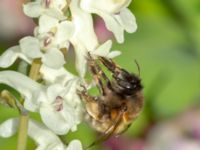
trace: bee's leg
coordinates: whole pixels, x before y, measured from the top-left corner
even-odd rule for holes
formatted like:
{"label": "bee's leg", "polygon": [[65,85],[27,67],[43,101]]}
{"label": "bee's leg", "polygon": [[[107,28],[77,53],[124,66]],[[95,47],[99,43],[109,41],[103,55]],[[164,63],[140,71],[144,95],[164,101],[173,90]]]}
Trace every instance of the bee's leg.
{"label": "bee's leg", "polygon": [[82,85],[81,85],[84,89],[81,91],[77,91],[78,94],[84,102],[85,103],[85,107],[89,116],[94,119],[97,120],[102,117],[102,113],[98,110],[100,110],[100,102],[99,104],[100,100],[99,102],[98,97],[96,97],[89,95],[86,88]]}
{"label": "bee's leg", "polygon": [[115,62],[114,63],[112,59],[108,59],[104,57],[99,57],[99,59],[106,68],[108,68],[108,70],[109,70],[113,73],[115,73],[121,71],[121,68],[118,66],[117,66]]}
{"label": "bee's leg", "polygon": [[120,112],[120,113],[117,117],[115,121],[116,122],[113,122],[103,134],[104,135],[102,135],[96,140],[87,147],[86,150],[88,150],[92,147],[110,138],[114,133],[117,128],[121,122],[122,117],[124,113],[122,112]]}
{"label": "bee's leg", "polygon": [[89,68],[91,72],[93,75],[93,77],[97,85],[99,90],[102,95],[105,95],[105,86],[103,84],[102,77],[106,82],[108,85],[110,82],[109,80],[103,71],[93,58],[92,58],[90,54],[88,54],[88,60]]}
{"label": "bee's leg", "polygon": [[77,90],[77,94],[81,97],[81,99],[85,101],[85,103],[87,103],[91,101],[93,101],[94,98],[88,94],[88,92],[85,86],[83,85],[80,86],[84,89],[82,90]]}
{"label": "bee's leg", "polygon": [[140,79],[138,78],[135,76],[134,76],[130,73],[124,69],[115,64],[116,63],[111,60],[113,59],[108,59],[103,57],[99,57],[100,60],[103,64],[105,66],[113,73],[113,78],[117,80],[119,82],[117,83],[123,86],[121,87],[127,86],[126,85],[124,84],[128,84],[127,87],[128,86],[130,85],[129,80],[127,79],[131,79],[135,78],[133,79],[138,80]]}

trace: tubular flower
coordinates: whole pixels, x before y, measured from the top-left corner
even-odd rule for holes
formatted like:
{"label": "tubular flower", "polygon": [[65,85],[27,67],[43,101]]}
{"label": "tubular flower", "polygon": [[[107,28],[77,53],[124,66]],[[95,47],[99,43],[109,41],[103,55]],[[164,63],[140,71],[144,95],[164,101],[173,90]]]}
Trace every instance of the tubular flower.
{"label": "tubular flower", "polygon": [[134,16],[128,8],[125,8],[130,4],[131,0],[117,0],[119,1],[113,0],[95,0],[97,1],[91,0],[81,0],[80,5],[82,9],[90,13],[94,13],[102,17],[108,30],[110,30],[114,35],[116,39],[119,43],[123,43],[124,41],[124,30],[130,33],[132,33],[136,31],[137,27],[136,21]]}
{"label": "tubular flower", "polygon": [[63,12],[62,9],[66,8],[67,2],[66,0],[37,0],[33,2],[30,2],[24,5],[23,8],[24,12],[27,16],[32,17],[34,18],[39,17],[43,14],[45,14],[61,20],[61,19],[65,19],[67,17],[65,17]]}
{"label": "tubular flower", "polygon": [[81,103],[79,97],[76,92],[79,80],[75,77],[69,80],[63,85],[57,83],[48,85],[42,85],[36,82],[24,75],[13,71],[0,71],[0,83],[2,83],[12,87],[18,91],[24,98],[24,106],[27,110],[35,112],[39,112],[43,121],[46,125],[48,127],[53,131],[58,134],[66,134],[70,130],[75,131],[77,126],[81,121],[82,108]]}
{"label": "tubular flower", "polygon": [[36,37],[40,40],[41,46],[43,49],[47,49],[51,47],[64,48],[68,48],[69,44],[69,39],[73,36],[75,28],[74,29],[74,24],[71,22],[66,20],[61,22],[60,23],[58,19],[48,16],[49,15],[42,15],[39,19],[39,26],[35,28],[35,37]]}
{"label": "tubular flower", "polygon": [[[36,150],[82,150],[82,146],[80,142],[81,141],[75,140],[71,141],[67,147],[57,136],[54,132],[50,131],[47,127],[40,123],[31,119],[30,121],[29,119],[28,136],[31,138],[37,143],[37,147]],[[18,118],[11,118],[0,124],[0,136],[6,138],[13,136],[17,132],[19,124],[19,122]]]}
{"label": "tubular flower", "polygon": [[[17,58],[20,58],[30,64],[35,58],[40,58],[42,59],[42,63],[47,66],[53,68],[58,68],[62,67],[65,63],[64,57],[62,53],[59,49],[53,47],[49,49],[45,53],[41,51],[40,44],[38,39],[34,37],[29,36],[20,40],[19,45],[15,46],[12,47],[5,51],[0,57],[0,67],[4,67],[5,68],[10,66],[15,62]],[[54,60],[54,62],[51,61]]]}

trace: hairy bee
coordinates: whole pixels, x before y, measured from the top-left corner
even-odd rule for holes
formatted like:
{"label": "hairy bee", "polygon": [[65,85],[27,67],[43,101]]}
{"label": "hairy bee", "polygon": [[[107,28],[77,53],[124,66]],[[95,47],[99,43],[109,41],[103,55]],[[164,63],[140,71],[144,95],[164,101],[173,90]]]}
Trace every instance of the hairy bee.
{"label": "hairy bee", "polygon": [[[94,142],[91,146],[95,144],[99,141],[101,141],[108,138],[112,135],[117,135],[125,131],[138,116],[143,108],[143,100],[142,87],[140,78],[136,74],[132,74],[118,66],[114,63],[112,59],[108,59],[103,57],[99,57],[96,61],[89,53],[88,56],[88,61],[89,69],[92,74],[96,84],[100,92],[100,95],[95,97],[90,95],[85,87],[83,85],[83,90],[79,92],[79,94],[85,103],[86,110],[88,114],[90,123],[92,127],[104,134],[99,140]],[[98,59],[112,74],[112,79],[110,80],[103,71],[97,62]]]}

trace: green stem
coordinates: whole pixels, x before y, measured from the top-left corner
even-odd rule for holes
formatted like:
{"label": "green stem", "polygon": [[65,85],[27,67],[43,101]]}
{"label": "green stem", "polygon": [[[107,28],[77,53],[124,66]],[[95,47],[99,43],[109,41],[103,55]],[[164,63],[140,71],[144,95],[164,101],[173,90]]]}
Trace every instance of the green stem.
{"label": "green stem", "polygon": [[[28,112],[23,106],[20,110],[20,115],[19,130],[18,137],[17,150],[26,150],[27,137],[28,127],[29,117]],[[41,66],[41,61],[40,59],[36,59],[34,60],[33,60],[29,73],[29,77],[34,80],[35,80],[35,81],[39,79],[40,77],[39,71]]]}
{"label": "green stem", "polygon": [[40,71],[41,65],[42,63],[40,58],[36,58],[38,59],[34,59],[31,66],[29,73],[29,77],[34,80],[36,81],[36,80],[40,79],[41,75],[39,71]]}
{"label": "green stem", "polygon": [[27,137],[28,127],[28,123],[29,117],[28,112],[26,113],[21,113],[20,118],[19,128],[18,139],[17,150],[26,150]]}

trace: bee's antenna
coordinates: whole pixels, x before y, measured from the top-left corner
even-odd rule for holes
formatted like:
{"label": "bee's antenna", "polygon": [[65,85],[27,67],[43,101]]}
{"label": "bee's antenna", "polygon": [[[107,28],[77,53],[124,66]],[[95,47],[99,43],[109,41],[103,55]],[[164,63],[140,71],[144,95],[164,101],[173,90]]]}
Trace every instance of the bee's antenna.
{"label": "bee's antenna", "polygon": [[137,61],[138,60],[134,60],[138,70],[138,75],[140,78],[140,67]]}

